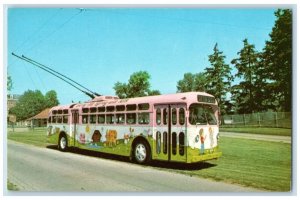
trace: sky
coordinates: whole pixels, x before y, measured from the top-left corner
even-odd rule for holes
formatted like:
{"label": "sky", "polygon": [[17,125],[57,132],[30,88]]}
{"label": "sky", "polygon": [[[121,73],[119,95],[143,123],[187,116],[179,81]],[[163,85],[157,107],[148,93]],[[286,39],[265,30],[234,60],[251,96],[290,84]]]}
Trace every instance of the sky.
{"label": "sky", "polygon": [[[89,100],[89,97],[52,75],[11,55],[12,51],[18,55],[24,55],[54,69],[78,82],[91,90],[104,95],[116,95],[113,87],[116,82],[127,82],[132,73],[143,70],[148,72],[151,76],[150,82],[152,90],[158,90],[163,94],[177,93],[176,83],[183,78],[184,73],[189,72],[193,73],[204,72],[205,67],[209,67],[208,55],[212,54],[214,46],[217,42],[219,49],[226,56],[225,60],[226,64],[230,64],[231,60],[238,57],[237,52],[243,48],[243,40],[247,37],[249,44],[254,44],[257,51],[261,51],[269,37],[275,22],[274,12],[277,8],[269,6],[257,7],[252,8],[242,7],[223,8],[219,7],[161,8],[65,8],[25,8],[9,7],[7,11],[7,71],[13,81],[13,88],[10,94],[22,94],[27,90],[39,90],[44,94],[50,90],[56,90],[60,104],[68,104],[79,101],[83,102]],[[237,73],[234,68],[232,74]]]}

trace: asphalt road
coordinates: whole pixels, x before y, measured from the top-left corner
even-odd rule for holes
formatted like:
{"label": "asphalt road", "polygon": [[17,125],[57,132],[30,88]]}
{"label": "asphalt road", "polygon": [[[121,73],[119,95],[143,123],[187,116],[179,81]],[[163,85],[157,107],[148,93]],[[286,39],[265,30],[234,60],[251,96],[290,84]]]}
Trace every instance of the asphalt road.
{"label": "asphalt road", "polygon": [[289,136],[285,136],[269,135],[253,134],[245,133],[227,132],[220,132],[220,137],[224,137],[241,138],[245,139],[260,140],[267,141],[278,142],[287,143],[291,143],[291,137]]}
{"label": "asphalt road", "polygon": [[41,192],[102,192],[101,194],[113,192],[134,192],[135,195],[138,192],[150,192],[154,194],[164,192],[194,192],[222,192],[260,192],[259,190],[210,180],[197,177],[191,177],[186,175],[170,172],[166,170],[161,170],[159,166],[142,166],[121,160],[112,160],[99,157],[83,155],[82,153],[67,152],[63,153],[55,149],[34,147],[34,146],[23,144],[8,140],[7,153],[7,178],[22,191]]}

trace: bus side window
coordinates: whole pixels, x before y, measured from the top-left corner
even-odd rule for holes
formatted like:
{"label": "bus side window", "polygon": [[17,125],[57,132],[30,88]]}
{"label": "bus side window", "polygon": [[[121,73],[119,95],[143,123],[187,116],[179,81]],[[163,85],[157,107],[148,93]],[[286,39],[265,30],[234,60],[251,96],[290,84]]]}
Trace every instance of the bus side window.
{"label": "bus side window", "polygon": [[138,113],[138,123],[141,124],[149,124],[150,120],[150,114],[148,113]]}
{"label": "bus side window", "polygon": [[87,124],[88,122],[88,115],[82,115],[82,124]]}
{"label": "bus side window", "polygon": [[156,124],[159,125],[161,124],[161,109],[159,108],[157,108],[156,113]]}
{"label": "bus side window", "polygon": [[126,120],[127,124],[136,124],[136,113],[127,113],[126,116]]}
{"label": "bus side window", "polygon": [[100,124],[104,124],[105,122],[105,115],[103,114],[99,115],[98,116],[98,123]]}
{"label": "bus side window", "polygon": [[179,111],[179,123],[180,125],[184,125],[185,123],[185,112],[183,108],[180,108]]}
{"label": "bus side window", "polygon": [[107,114],[106,117],[106,123],[109,124],[114,124],[115,119],[114,114]]}
{"label": "bus side window", "polygon": [[90,124],[95,124],[96,122],[96,115],[90,115]]}
{"label": "bus side window", "polygon": [[172,108],[172,124],[175,125],[177,124],[177,112],[176,108]]}
{"label": "bus side window", "polygon": [[68,117],[69,116],[65,115],[63,117],[63,123],[68,123]]}
{"label": "bus side window", "polygon": [[168,121],[168,115],[167,110],[165,107],[163,110],[163,124],[166,125],[167,125]]}

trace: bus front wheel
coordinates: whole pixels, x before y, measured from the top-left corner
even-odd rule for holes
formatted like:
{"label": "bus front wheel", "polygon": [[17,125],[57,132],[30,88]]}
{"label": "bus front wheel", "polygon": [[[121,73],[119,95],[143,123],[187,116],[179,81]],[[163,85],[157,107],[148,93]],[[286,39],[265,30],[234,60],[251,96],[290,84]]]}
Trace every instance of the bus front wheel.
{"label": "bus front wheel", "polygon": [[61,134],[63,135],[60,135],[58,145],[60,151],[66,151],[68,146],[67,138],[65,134]]}
{"label": "bus front wheel", "polygon": [[134,157],[136,162],[140,164],[144,164],[148,162],[149,162],[150,156],[150,151],[149,147],[145,141],[142,140],[137,142],[134,148]]}

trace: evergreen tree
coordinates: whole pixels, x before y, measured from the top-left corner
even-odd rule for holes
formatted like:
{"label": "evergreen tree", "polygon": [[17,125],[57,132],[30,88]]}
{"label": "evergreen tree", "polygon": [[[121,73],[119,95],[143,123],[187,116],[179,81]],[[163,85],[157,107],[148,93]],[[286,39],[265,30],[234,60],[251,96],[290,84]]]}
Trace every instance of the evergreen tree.
{"label": "evergreen tree", "polygon": [[269,105],[276,110],[289,111],[291,110],[292,76],[292,14],[292,10],[286,9],[278,9],[275,13],[276,18],[275,24],[270,35],[270,41],[267,41],[263,53],[263,62],[265,67],[264,72],[264,77],[268,83],[267,92],[269,101]]}
{"label": "evergreen tree", "polygon": [[234,99],[236,104],[238,113],[249,113],[253,112],[258,111],[262,101],[262,97],[258,95],[262,93],[258,91],[262,88],[257,87],[256,83],[257,83],[261,80],[257,78],[257,73],[260,67],[259,62],[259,53],[255,49],[255,45],[249,44],[247,39],[243,40],[244,45],[242,50],[238,52],[239,58],[233,59],[231,63],[234,64],[238,71],[235,76],[241,79],[240,83],[232,88],[233,99]]}
{"label": "evergreen tree", "polygon": [[209,61],[211,64],[211,66],[206,68],[205,71],[206,84],[207,92],[215,96],[219,104],[219,106],[221,110],[221,114],[229,113],[231,108],[229,100],[227,100],[226,95],[230,92],[231,82],[233,78],[231,74],[231,69],[229,65],[225,64],[225,60],[223,59],[227,58],[223,55],[223,52],[218,50],[218,44],[216,43],[213,50],[213,54],[209,55]]}

